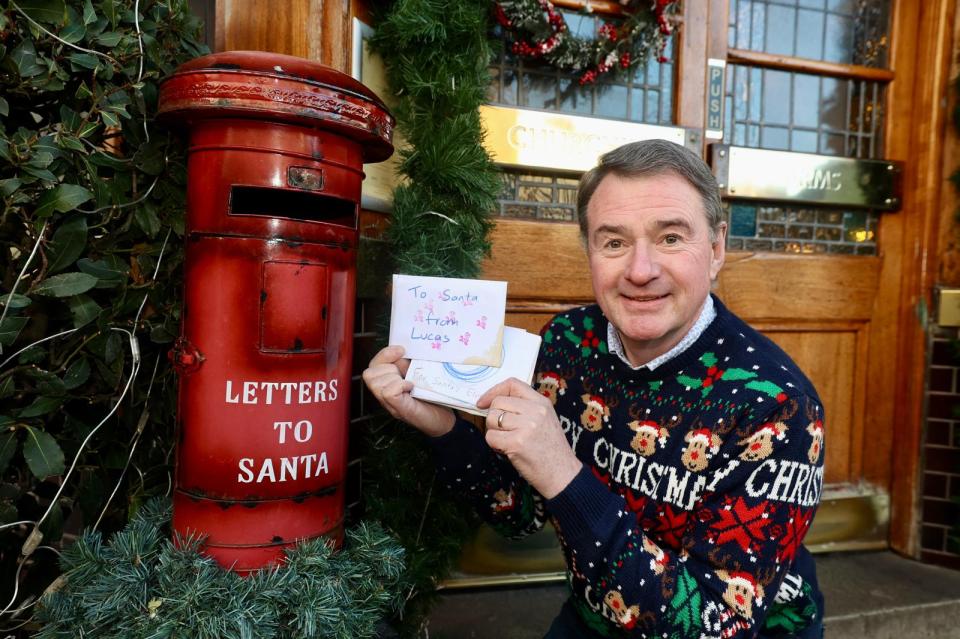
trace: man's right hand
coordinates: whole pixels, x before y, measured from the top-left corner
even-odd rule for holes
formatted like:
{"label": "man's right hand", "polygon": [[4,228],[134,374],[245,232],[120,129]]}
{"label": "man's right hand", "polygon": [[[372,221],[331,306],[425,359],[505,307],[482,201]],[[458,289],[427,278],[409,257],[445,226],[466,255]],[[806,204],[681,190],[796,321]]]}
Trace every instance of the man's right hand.
{"label": "man's right hand", "polygon": [[427,435],[435,437],[443,435],[451,430],[455,422],[455,415],[451,409],[416,399],[410,393],[413,388],[413,383],[403,380],[411,360],[403,358],[404,350],[403,346],[388,346],[376,354],[362,375],[364,381],[368,388],[380,403],[392,416],[413,426]]}

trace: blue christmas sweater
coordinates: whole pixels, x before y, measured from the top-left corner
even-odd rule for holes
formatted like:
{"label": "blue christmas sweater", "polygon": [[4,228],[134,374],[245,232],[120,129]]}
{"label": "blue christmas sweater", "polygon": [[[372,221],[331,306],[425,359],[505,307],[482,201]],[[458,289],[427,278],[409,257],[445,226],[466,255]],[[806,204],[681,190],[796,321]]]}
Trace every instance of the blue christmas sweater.
{"label": "blue christmas sweater", "polygon": [[481,516],[499,531],[512,537],[534,532],[549,518],[557,531],[567,562],[572,604],[585,624],[598,636],[697,639],[763,637],[819,637],[823,606],[810,553],[801,545],[820,499],[823,470],[823,409],[814,387],[785,353],[714,300],[718,315],[690,348],[656,369],[634,371],[606,348],[607,320],[596,305],[558,314],[545,331],[536,376],[537,389],[554,402],[561,426],[584,468],[560,494],[546,501],[521,478],[506,458],[489,449],[479,429],[460,419],[449,434],[431,440],[441,476],[450,488],[472,501]]}

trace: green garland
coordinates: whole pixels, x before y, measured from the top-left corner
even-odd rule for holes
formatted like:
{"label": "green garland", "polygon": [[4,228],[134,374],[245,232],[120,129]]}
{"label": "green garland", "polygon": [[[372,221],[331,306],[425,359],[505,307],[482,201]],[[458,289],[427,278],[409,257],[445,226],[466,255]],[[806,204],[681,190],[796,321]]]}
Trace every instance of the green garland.
{"label": "green garland", "polygon": [[398,608],[403,565],[403,549],[377,526],[360,525],[347,531],[344,548],[334,553],[321,538],[308,541],[287,552],[284,566],[243,577],[221,568],[211,559],[198,553],[199,539],[170,541],[170,503],[155,499],[142,507],[125,528],[104,545],[100,532],[87,532],[65,551],[60,561],[65,573],[56,583],[61,588],[46,595],[37,616],[43,625],[36,639],[73,639],[80,636],[101,639],[154,639],[177,638],[202,639],[307,639],[334,637],[341,639],[376,636],[376,625],[386,612]]}
{"label": "green garland", "polygon": [[[395,272],[473,278],[479,273],[481,260],[489,251],[490,212],[494,210],[501,180],[483,147],[478,108],[484,102],[489,83],[488,65],[493,51],[488,41],[490,0],[397,0],[375,21],[376,33],[370,44],[384,58],[391,89],[397,100],[394,109],[398,130],[410,144],[401,153],[401,173],[410,179],[395,190],[393,215],[387,236]],[[408,554],[411,588],[400,630],[407,636],[419,634],[433,598],[437,580],[448,574],[465,540],[476,528],[475,515],[435,485],[434,465],[419,435],[406,425],[386,420],[370,429],[363,452],[363,493],[367,512],[375,515],[402,540]]]}

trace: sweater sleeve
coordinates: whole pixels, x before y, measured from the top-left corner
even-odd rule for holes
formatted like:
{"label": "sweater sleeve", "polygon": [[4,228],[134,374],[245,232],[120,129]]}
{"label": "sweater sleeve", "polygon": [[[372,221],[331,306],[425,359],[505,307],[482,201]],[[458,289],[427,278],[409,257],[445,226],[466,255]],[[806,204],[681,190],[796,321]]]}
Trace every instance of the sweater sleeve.
{"label": "sweater sleeve", "polygon": [[449,489],[468,500],[482,519],[488,523],[499,533],[510,538],[520,538],[540,530],[545,522],[543,499],[519,474],[506,458],[491,449],[479,429],[459,417],[452,430],[445,435],[430,439],[439,476]]}
{"label": "sweater sleeve", "polygon": [[[687,478],[700,486],[690,511],[661,504],[651,518],[632,511],[623,497],[611,491],[590,469],[584,468],[566,489],[545,504],[557,527],[573,577],[586,583],[581,609],[587,617],[603,616],[636,637],[701,638],[743,638],[755,636],[781,583],[796,556],[820,499],[823,467],[821,406],[816,400],[804,397],[794,399],[807,410],[795,410],[791,417],[776,411],[726,434],[710,469]],[[656,490],[668,490],[666,479]]]}

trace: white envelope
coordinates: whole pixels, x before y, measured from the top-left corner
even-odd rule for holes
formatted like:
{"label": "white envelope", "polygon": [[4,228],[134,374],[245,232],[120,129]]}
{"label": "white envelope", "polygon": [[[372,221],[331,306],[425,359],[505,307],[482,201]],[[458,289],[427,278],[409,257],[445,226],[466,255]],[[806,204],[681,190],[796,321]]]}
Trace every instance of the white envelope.
{"label": "white envelope", "polygon": [[481,415],[486,415],[487,411],[476,408],[476,400],[493,386],[511,377],[515,377],[529,384],[532,380],[541,341],[540,336],[512,327],[504,327],[503,360],[501,367],[456,364],[419,360],[412,360],[405,377],[415,385],[411,395],[419,399],[449,406]]}

